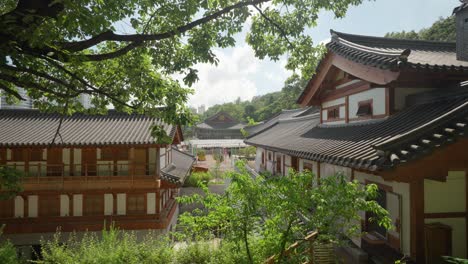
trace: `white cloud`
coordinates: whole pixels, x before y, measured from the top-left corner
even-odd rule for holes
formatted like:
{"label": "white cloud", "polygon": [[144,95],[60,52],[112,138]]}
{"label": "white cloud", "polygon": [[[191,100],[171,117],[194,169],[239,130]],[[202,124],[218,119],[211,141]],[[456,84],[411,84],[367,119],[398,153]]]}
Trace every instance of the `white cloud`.
{"label": "white cloud", "polygon": [[189,105],[196,106],[203,104],[210,106],[221,103],[234,101],[239,97],[243,100],[250,100],[253,96],[257,95],[257,89],[254,78],[259,71],[261,61],[254,57],[253,50],[245,44],[230,50],[217,50],[216,54],[219,60],[218,66],[207,64],[200,64],[195,67],[199,72],[199,81],[192,86],[195,92],[189,99]]}

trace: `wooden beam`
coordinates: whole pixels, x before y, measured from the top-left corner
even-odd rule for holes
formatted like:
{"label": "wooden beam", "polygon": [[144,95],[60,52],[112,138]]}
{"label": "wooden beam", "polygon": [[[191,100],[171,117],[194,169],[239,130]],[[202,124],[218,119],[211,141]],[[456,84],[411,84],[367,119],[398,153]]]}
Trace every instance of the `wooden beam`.
{"label": "wooden beam", "polygon": [[321,64],[317,72],[314,76],[309,82],[306,88],[306,94],[301,99],[298,103],[303,107],[309,106],[313,97],[321,85],[332,65],[332,61],[335,56],[332,52],[328,52],[322,60]]}
{"label": "wooden beam", "polygon": [[411,257],[418,263],[425,263],[425,247],[424,224],[424,179],[420,179],[410,183],[410,216],[411,228],[410,232],[411,252]]}
{"label": "wooden beam", "polygon": [[332,64],[340,69],[361,79],[375,84],[384,85],[389,83],[398,79],[400,72],[395,72],[388,70],[384,70],[377,68],[357,63],[344,58],[344,57],[337,55],[336,54],[333,58]]}

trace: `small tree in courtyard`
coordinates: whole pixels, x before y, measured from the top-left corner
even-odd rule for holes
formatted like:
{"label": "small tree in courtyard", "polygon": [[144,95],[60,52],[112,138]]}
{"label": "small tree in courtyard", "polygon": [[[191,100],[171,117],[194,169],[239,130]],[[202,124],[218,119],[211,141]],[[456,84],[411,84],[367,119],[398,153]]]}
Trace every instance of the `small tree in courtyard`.
{"label": "small tree in courtyard", "polygon": [[380,207],[373,199],[377,194],[377,187],[373,185],[363,186],[356,182],[348,182],[343,175],[338,174],[322,179],[319,186],[315,177],[310,172],[298,173],[291,171],[288,177],[266,178],[262,177],[252,178],[246,170],[241,161],[237,165],[239,172],[232,172],[228,175],[232,182],[223,195],[218,195],[211,193],[205,188],[206,196],[197,195],[178,198],[182,202],[199,202],[205,205],[206,211],[197,211],[180,216],[180,222],[186,229],[186,235],[198,239],[210,239],[217,236],[223,237],[225,243],[232,243],[241,251],[246,263],[260,263],[272,255],[278,255],[280,262],[287,246],[305,237],[310,231],[318,230],[320,242],[342,242],[345,236],[352,237],[360,235],[360,211],[371,211],[377,216],[375,221],[386,228],[390,228],[391,224],[387,211]]}

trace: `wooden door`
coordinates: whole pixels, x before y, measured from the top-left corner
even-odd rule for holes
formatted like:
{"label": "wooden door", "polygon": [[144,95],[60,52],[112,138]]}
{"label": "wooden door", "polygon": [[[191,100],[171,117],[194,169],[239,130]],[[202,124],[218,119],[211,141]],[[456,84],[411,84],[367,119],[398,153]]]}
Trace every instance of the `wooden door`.
{"label": "wooden door", "polygon": [[281,160],[281,156],[279,156],[275,159],[277,159],[276,162],[276,174],[281,174],[282,172],[281,168],[282,166]]}
{"label": "wooden door", "polygon": [[87,149],[82,149],[82,175],[92,176],[96,176],[97,174],[97,153],[96,148],[85,148]]}
{"label": "wooden door", "polygon": [[47,149],[47,176],[62,176],[63,172],[63,168],[62,149],[60,148],[51,148]]}
{"label": "wooden door", "polygon": [[147,165],[148,163],[147,157],[148,157],[146,148],[135,148],[134,151],[134,161],[133,159],[134,165],[134,175],[138,176],[147,175],[148,175]]}
{"label": "wooden door", "polygon": [[291,163],[292,167],[296,172],[299,171],[299,160],[298,158],[293,156],[292,158],[291,156]]}

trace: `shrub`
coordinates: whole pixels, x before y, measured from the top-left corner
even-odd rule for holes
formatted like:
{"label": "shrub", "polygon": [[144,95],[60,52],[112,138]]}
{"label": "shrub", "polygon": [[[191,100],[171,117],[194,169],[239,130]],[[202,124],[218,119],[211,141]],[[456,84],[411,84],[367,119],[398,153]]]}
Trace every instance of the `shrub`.
{"label": "shrub", "polygon": [[202,149],[201,149],[197,151],[197,156],[199,161],[205,161],[206,159],[206,154],[204,150]]}
{"label": "shrub", "polygon": [[8,241],[0,243],[0,263],[9,264],[19,264],[20,262],[19,257],[18,259],[17,254],[15,249],[13,245]]}
{"label": "shrub", "polygon": [[216,162],[220,162],[220,163],[224,161],[224,155],[222,155],[221,151],[214,153],[213,157]]}
{"label": "shrub", "polygon": [[189,176],[185,182],[185,186],[190,187],[198,187],[200,182],[206,184],[214,177],[208,172],[194,172]]}
{"label": "shrub", "polygon": [[168,241],[161,238],[154,238],[151,236],[146,237],[143,241],[137,241],[136,237],[133,233],[123,232],[112,228],[108,231],[102,231],[102,236],[86,233],[82,239],[77,239],[73,234],[66,244],[60,243],[60,233],[56,234],[55,239],[51,241],[42,242],[43,247],[42,252],[43,260],[37,262],[46,264],[51,263],[117,263],[128,264],[147,263],[164,264],[171,263],[172,257],[172,245]]}

